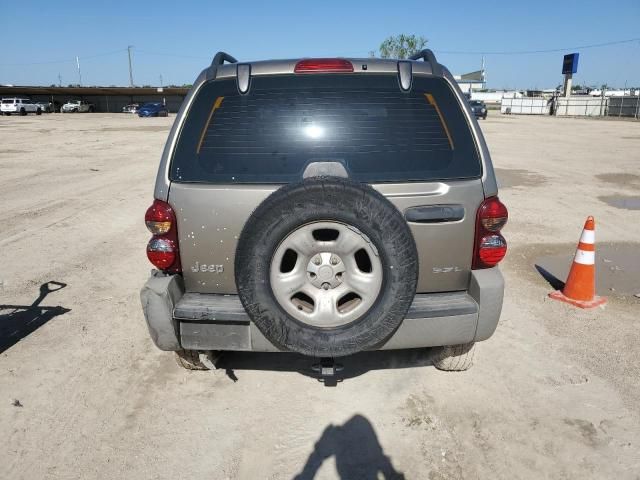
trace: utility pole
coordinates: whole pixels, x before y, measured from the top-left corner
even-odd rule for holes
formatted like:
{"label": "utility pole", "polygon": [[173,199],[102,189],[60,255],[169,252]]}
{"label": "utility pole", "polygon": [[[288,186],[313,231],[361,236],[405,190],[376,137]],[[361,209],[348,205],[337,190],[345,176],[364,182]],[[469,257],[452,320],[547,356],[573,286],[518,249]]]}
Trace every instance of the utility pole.
{"label": "utility pole", "polygon": [[163,77],[161,73],[159,76],[160,84],[161,89],[163,86]]}
{"label": "utility pole", "polygon": [[60,87],[62,87],[62,81],[61,81],[62,79],[60,73],[58,74],[59,86]]}
{"label": "utility pole", "polygon": [[80,66],[79,60],[79,56],[76,56],[76,60],[78,73],[79,77],[79,85],[82,86],[82,80]]}
{"label": "utility pole", "polygon": [[127,47],[128,53],[129,71],[130,87],[133,87],[134,85],[133,81],[132,66],[131,53],[131,49],[134,47],[130,45]]}

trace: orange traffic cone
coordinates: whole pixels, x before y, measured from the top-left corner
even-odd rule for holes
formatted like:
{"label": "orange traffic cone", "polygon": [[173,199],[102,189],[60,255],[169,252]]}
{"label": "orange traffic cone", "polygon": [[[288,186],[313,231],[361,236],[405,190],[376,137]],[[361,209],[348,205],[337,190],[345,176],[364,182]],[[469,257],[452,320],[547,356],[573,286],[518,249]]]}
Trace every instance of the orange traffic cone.
{"label": "orange traffic cone", "polygon": [[549,294],[550,298],[566,302],[581,308],[591,308],[605,304],[608,300],[603,297],[596,296],[595,291],[595,221],[593,217],[589,216],[586,221],[566,283],[562,291],[556,291]]}

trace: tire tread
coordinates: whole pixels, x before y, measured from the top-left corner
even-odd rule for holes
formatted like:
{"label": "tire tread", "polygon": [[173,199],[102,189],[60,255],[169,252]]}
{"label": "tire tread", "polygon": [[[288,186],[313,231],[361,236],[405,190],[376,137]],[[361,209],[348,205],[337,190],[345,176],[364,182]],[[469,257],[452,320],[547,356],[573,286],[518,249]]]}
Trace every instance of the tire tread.
{"label": "tire tread", "polygon": [[174,352],[176,363],[183,368],[190,370],[208,370],[208,368],[200,361],[199,356],[199,352],[196,350],[181,350]]}
{"label": "tire tread", "polygon": [[443,371],[466,371],[472,366],[475,353],[475,343],[469,343],[457,345],[439,347],[438,351],[432,362],[436,368]]}

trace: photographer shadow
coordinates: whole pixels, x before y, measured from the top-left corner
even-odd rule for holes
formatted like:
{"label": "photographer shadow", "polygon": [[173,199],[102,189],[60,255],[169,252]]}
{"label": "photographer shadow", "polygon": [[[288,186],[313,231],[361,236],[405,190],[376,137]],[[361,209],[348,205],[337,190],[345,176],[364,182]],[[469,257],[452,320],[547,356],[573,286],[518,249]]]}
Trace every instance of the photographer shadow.
{"label": "photographer shadow", "polygon": [[340,479],[405,479],[404,475],[396,470],[380,444],[374,429],[368,419],[361,415],[356,414],[343,425],[329,425],[316,443],[301,472],[293,478],[297,480],[311,480],[315,477],[325,460],[333,456],[335,460],[337,474]]}
{"label": "photographer shadow", "polygon": [[[49,307],[40,305],[46,296],[67,286],[65,283],[51,281],[42,284],[40,287],[40,294],[31,305],[0,305],[0,354],[8,349],[55,317],[61,315],[71,310],[60,306],[55,306]],[[10,311],[7,313],[1,313],[7,310]]]}

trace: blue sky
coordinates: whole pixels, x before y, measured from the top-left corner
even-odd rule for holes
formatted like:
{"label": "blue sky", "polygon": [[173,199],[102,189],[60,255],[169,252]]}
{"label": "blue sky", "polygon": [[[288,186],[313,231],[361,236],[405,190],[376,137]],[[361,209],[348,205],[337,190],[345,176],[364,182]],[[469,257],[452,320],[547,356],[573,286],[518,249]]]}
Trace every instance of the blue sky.
{"label": "blue sky", "polygon": [[[83,85],[128,85],[127,45],[133,45],[134,83],[158,85],[162,74],[164,84],[191,83],[217,50],[225,50],[241,60],[311,56],[366,56],[387,36],[402,33],[424,35],[440,60],[455,74],[479,69],[481,54],[454,54],[438,53],[448,51],[479,52],[541,50],[594,44],[640,37],[640,1],[598,2],[593,1],[571,2],[545,1],[529,2],[509,2],[376,1],[255,1],[233,2],[209,1],[115,1],[96,3],[84,1],[1,1],[3,24],[0,34],[3,54],[0,64],[0,84],[45,85],[57,83],[60,74],[63,84],[78,83],[75,56],[80,56]],[[488,86],[492,88],[547,88],[560,84],[562,56],[565,52],[518,55],[486,55]],[[606,47],[575,50],[580,53],[580,65],[574,83],[640,86],[640,41]]]}

